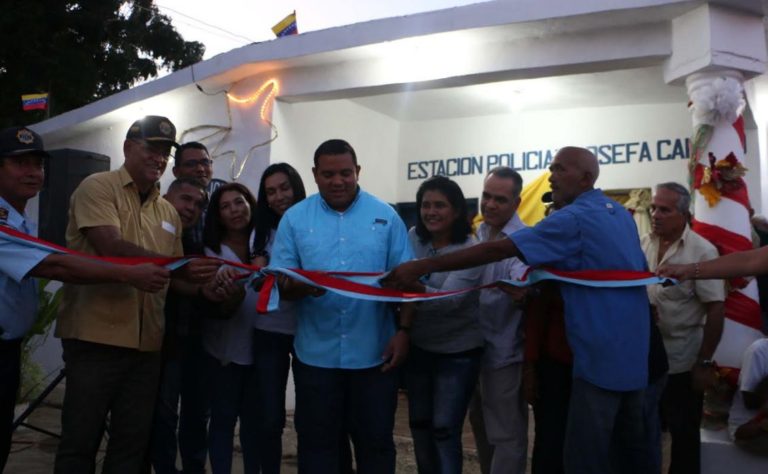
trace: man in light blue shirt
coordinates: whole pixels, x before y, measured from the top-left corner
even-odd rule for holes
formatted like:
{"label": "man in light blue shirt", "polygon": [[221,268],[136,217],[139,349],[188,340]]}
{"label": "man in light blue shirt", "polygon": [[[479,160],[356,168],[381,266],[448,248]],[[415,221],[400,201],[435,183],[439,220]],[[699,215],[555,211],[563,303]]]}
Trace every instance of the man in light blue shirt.
{"label": "man in light blue shirt", "polygon": [[[296,387],[296,407],[295,422],[298,435],[299,472],[339,472],[339,439],[349,432],[355,446],[358,471],[362,473],[376,472],[393,473],[395,469],[395,451],[392,436],[396,403],[397,380],[393,369],[404,360],[408,345],[408,318],[403,318],[397,326],[392,305],[329,294],[289,280],[280,285],[284,298],[298,298],[295,344],[296,356],[293,368]],[[320,192],[289,208],[281,221],[275,238],[271,266],[322,271],[385,272],[413,258],[404,224],[391,206],[360,189],[358,183],[360,168],[353,148],[346,141],[335,139],[324,142],[315,152],[313,173]]]}
{"label": "man in light blue shirt", "polygon": [[[645,287],[613,288],[596,288],[564,283],[560,287],[565,306],[566,333],[574,355],[574,374],[564,452],[565,469],[569,473],[624,473],[643,472],[647,450],[642,413],[642,394],[648,380],[648,362],[650,331],[650,309]],[[387,284],[396,287],[407,286],[422,274],[457,269],[495,261],[515,256],[532,266],[547,266],[563,270],[624,270],[641,271],[647,269],[635,224],[627,210],[593,187],[600,173],[596,157],[586,149],[566,146],[558,152],[550,168],[553,199],[568,205],[532,227],[519,230],[507,238],[480,244],[469,249],[436,258],[420,260],[403,265],[389,275]]]}
{"label": "man in light blue shirt", "polygon": [[[76,283],[99,282],[125,282],[147,291],[158,291],[168,283],[169,272],[163,268],[150,264],[131,267],[122,265],[105,265],[80,258],[58,254],[53,254],[0,238],[0,473],[4,469],[10,449],[15,401],[20,381],[20,359],[23,338],[32,326],[37,315],[37,283],[33,277],[40,277]],[[0,225],[27,234],[36,235],[36,225],[26,219],[25,210],[27,202],[39,192],[44,180],[44,160],[50,157],[44,150],[41,136],[24,127],[12,127],[0,131]]]}

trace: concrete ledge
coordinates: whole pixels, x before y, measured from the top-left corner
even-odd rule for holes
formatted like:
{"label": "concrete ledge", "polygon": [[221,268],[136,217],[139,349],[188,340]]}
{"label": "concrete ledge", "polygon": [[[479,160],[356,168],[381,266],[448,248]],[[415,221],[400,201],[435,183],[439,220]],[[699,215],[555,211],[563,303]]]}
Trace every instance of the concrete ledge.
{"label": "concrete ledge", "polygon": [[728,472],[743,474],[764,474],[768,466],[768,458],[751,454],[737,447],[731,440],[727,429],[717,431],[705,429],[701,429],[701,474],[720,474]]}

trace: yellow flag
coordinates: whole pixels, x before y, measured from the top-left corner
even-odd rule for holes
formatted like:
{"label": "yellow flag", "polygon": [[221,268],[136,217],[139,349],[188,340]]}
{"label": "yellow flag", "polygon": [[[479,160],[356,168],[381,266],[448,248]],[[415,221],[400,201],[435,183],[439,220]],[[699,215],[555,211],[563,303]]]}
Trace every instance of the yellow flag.
{"label": "yellow flag", "polygon": [[544,218],[545,205],[541,201],[541,196],[545,193],[552,190],[548,179],[551,173],[549,171],[545,171],[534,180],[524,187],[521,193],[521,203],[518,209],[518,213],[522,221],[531,227]]}

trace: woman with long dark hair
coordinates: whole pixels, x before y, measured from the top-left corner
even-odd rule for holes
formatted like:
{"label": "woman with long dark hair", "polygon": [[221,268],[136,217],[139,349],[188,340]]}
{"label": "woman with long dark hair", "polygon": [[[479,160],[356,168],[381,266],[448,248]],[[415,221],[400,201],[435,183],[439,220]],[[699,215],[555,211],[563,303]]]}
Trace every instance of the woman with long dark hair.
{"label": "woman with long dark hair", "polygon": [[[260,412],[257,436],[260,449],[260,470],[254,471],[268,474],[279,473],[282,453],[282,435],[285,424],[285,396],[295,329],[295,318],[291,301],[282,300],[278,310],[266,314],[256,315],[253,320],[254,332],[254,373],[258,397],[254,402]],[[306,197],[304,185],[297,171],[285,162],[268,166],[261,177],[255,214],[256,224],[252,248],[254,256],[253,264],[267,266],[277,227],[284,213],[293,205]]]}
{"label": "woman with long dark hair", "polygon": [[[252,288],[242,288],[225,306],[231,308],[225,316],[207,318],[203,323],[203,346],[206,352],[206,368],[209,374],[210,390],[209,456],[213,474],[227,474],[231,472],[235,423],[240,420],[240,437],[245,472],[258,472],[260,448],[256,435],[259,415],[254,369],[252,328],[257,295]],[[256,201],[248,189],[240,183],[227,183],[218,188],[211,197],[204,229],[203,239],[206,255],[247,264],[251,263],[250,241],[255,224]],[[220,271],[216,278],[219,285],[233,285],[237,271],[230,267]]]}
{"label": "woman with long dark hair", "polygon": [[[404,371],[409,402],[409,419],[419,473],[461,473],[463,458],[461,437],[463,423],[479,374],[484,344],[484,338],[477,320],[478,292],[474,291],[453,297],[418,304],[411,331],[411,351]],[[459,186],[448,178],[437,176],[422,182],[416,197],[419,220],[409,233],[416,259],[449,253],[474,245],[467,213],[465,198]],[[430,274],[425,284],[427,292],[446,291],[476,286],[481,280],[482,266],[466,270]]]}
{"label": "woman with long dark hair", "polygon": [[271,246],[279,222],[286,210],[306,197],[306,193],[303,182],[299,174],[292,166],[286,163],[276,163],[268,166],[261,176],[257,199],[255,237],[253,243],[253,250],[256,256],[263,256]]}

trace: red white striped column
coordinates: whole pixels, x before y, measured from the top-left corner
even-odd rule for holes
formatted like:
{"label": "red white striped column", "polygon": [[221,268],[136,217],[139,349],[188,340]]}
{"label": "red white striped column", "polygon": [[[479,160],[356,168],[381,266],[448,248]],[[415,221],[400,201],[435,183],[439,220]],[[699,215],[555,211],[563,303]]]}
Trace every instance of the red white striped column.
{"label": "red white striped column", "polygon": [[[706,238],[716,246],[721,255],[751,249],[750,201],[746,184],[742,177],[747,170],[744,163],[745,153],[745,137],[741,113],[745,105],[742,74],[734,70],[693,73],[686,80],[694,124],[694,136],[690,166],[692,191],[694,196],[694,213],[693,230]],[[723,335],[714,358],[721,367],[740,368],[743,351],[754,341],[761,337],[761,318],[756,279],[737,279],[731,282],[731,289],[725,302],[726,316]]]}

